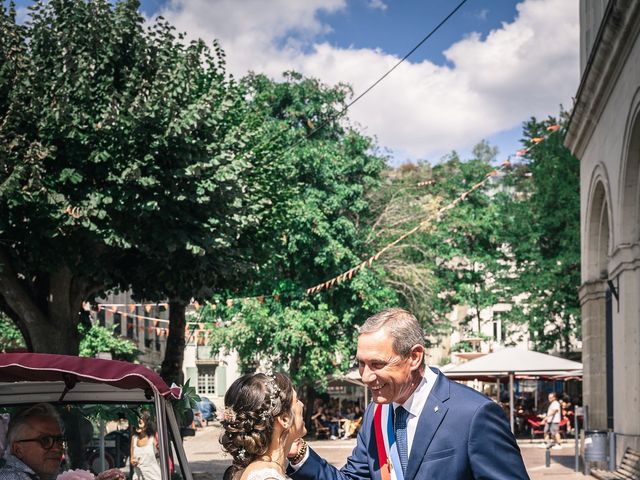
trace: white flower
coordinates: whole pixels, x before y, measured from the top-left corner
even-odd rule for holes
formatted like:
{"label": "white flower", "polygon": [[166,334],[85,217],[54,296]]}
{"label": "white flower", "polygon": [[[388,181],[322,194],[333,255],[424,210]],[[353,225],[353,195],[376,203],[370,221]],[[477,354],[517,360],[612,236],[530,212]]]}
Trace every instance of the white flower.
{"label": "white flower", "polygon": [[90,472],[86,470],[79,469],[75,470],[71,470],[65,471],[59,474],[56,478],[56,480],[94,480],[94,475]]}

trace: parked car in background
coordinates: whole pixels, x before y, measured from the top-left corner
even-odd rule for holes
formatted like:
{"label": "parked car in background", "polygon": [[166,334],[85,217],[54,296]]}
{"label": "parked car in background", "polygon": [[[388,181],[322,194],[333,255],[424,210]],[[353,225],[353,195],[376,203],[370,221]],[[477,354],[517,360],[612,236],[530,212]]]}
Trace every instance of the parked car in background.
{"label": "parked car in background", "polygon": [[[200,397],[201,399],[197,403],[197,408],[200,415],[200,422],[204,424],[200,426],[208,425],[209,422],[217,420],[217,416],[216,407],[214,403],[210,399],[206,397]],[[196,415],[196,421],[198,421],[198,415]]]}

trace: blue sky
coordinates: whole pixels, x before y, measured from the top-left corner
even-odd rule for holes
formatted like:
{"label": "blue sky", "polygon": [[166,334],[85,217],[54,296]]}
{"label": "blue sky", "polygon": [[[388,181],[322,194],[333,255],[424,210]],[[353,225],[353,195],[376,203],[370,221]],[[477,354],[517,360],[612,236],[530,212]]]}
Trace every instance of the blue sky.
{"label": "blue sky", "polygon": [[[440,157],[454,149],[466,156],[474,144],[484,138],[500,148],[500,161],[520,148],[521,123],[533,115],[539,118],[558,114],[560,103],[568,109],[579,82],[578,0],[468,0],[461,10],[387,79],[356,104],[349,113],[349,121],[376,139],[380,148],[389,153],[393,164],[419,160],[438,161]],[[251,70],[278,78],[283,71],[296,70],[330,84],[344,82],[352,85],[357,96],[393,65],[458,4],[458,0],[142,0],[141,9],[149,19],[161,14],[191,38],[218,39],[226,52],[229,71],[238,77]]]}

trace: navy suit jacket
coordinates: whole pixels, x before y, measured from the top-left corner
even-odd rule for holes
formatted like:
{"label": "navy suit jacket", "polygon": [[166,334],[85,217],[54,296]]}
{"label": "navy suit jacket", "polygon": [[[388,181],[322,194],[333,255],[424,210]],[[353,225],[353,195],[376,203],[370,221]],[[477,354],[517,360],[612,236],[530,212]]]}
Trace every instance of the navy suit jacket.
{"label": "navy suit jacket", "polygon": [[[499,405],[472,389],[450,380],[434,368],[438,376],[421,413],[409,456],[405,480],[450,480],[483,479],[502,480],[529,479],[520,452],[503,411]],[[354,450],[342,470],[333,467],[311,450],[308,460],[295,472],[289,466],[288,475],[295,480],[381,480],[373,422],[374,403],[367,408]]]}

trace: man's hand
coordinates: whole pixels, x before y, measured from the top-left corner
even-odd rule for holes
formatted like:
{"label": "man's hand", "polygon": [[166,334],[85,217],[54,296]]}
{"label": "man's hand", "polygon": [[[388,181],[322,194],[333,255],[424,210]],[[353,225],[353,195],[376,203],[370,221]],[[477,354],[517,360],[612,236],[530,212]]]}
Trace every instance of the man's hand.
{"label": "man's hand", "polygon": [[292,445],[288,453],[287,454],[287,458],[290,459],[296,456],[300,448],[301,443],[302,439],[298,438]]}

